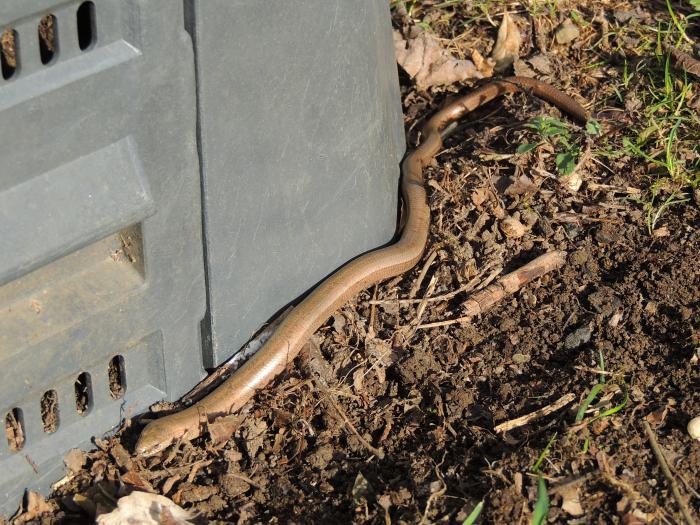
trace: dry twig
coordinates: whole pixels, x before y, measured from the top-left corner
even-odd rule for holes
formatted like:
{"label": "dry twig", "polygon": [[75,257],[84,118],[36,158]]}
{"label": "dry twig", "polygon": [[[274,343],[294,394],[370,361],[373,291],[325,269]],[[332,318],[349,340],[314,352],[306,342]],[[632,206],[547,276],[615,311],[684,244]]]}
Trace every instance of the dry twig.
{"label": "dry twig", "polygon": [[553,403],[530,413],[512,420],[507,421],[498,425],[494,429],[495,432],[505,432],[525,425],[535,420],[557,411],[575,400],[576,396],[572,392],[563,396]]}
{"label": "dry twig", "polygon": [[658,462],[665,477],[670,485],[672,493],[680,509],[684,519],[687,525],[695,525],[696,523],[690,512],[686,501],[680,492],[678,484],[671,472],[662,450],[657,440],[654,432],[647,421],[645,419],[643,426],[653,452]]}
{"label": "dry twig", "polygon": [[465,315],[455,319],[423,324],[416,326],[423,329],[449,325],[468,321],[473,317],[484,312],[507,296],[512,294],[531,281],[553,270],[560,268],[566,261],[566,251],[551,251],[537,258],[515,271],[504,276],[494,283],[476,293],[463,304]]}

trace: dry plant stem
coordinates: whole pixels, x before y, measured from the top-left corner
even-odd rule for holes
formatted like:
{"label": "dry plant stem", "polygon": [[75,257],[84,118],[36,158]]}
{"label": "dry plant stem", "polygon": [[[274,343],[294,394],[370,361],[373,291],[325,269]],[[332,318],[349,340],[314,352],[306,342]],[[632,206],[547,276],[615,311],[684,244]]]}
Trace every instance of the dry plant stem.
{"label": "dry plant stem", "polygon": [[485,272],[483,270],[479,275],[470,280],[469,282],[455,290],[438,296],[426,297],[419,299],[372,299],[366,303],[370,305],[395,304],[403,305],[418,304],[422,303],[423,301],[430,302],[437,302],[446,301],[461,293],[468,292],[477,287]]}
{"label": "dry plant stem", "polygon": [[427,259],[419,275],[411,289],[409,295],[410,298],[414,298],[418,291],[430,267],[435,259],[437,255],[437,251],[433,250]]}
{"label": "dry plant stem", "polygon": [[678,484],[671,472],[662,450],[658,442],[655,434],[647,421],[643,421],[643,426],[653,452],[658,462],[665,477],[670,485],[672,493],[679,506],[684,519],[687,525],[697,525],[691,514],[686,501],[680,492]]}
{"label": "dry plant stem", "polygon": [[577,365],[573,368],[582,371],[587,372],[598,375],[612,376],[616,374],[615,373],[596,368],[587,367],[585,366]]}
{"label": "dry plant stem", "polygon": [[333,399],[331,394],[328,392],[326,398],[343,420],[348,428],[352,431],[363,446],[370,452],[380,459],[384,459],[385,455],[383,449],[372,446],[368,441],[363,438],[341,408],[337,404]]}
{"label": "dry plant stem", "polygon": [[424,329],[466,322],[475,316],[484,312],[507,296],[512,294],[531,281],[563,266],[566,260],[566,251],[553,251],[538,257],[519,269],[504,276],[494,283],[476,293],[468,300],[464,304],[465,315],[455,319],[423,324],[416,327]]}
{"label": "dry plant stem", "polygon": [[190,440],[201,435],[200,416],[209,419],[233,413],[243,407],[255,394],[286,369],[315,331],[341,306],[369,286],[404,273],[415,266],[421,260],[428,238],[430,222],[430,209],[428,205],[423,170],[442,148],[441,132],[452,122],[457,121],[477,108],[507,93],[524,92],[531,93],[553,104],[582,123],[587,121],[588,113],[578,102],[549,85],[531,78],[511,77],[490,82],[449,104],[434,115],[423,127],[422,141],[419,147],[407,155],[402,164],[401,189],[405,211],[405,220],[399,239],[393,244],[365,254],[345,265],[321,283],[288,315],[263,347],[214,391],[187,409],[151,422],[142,431],[135,448],[137,454],[148,456],[159,453],[179,439]]}
{"label": "dry plant stem", "polygon": [[563,396],[553,403],[537,410],[531,413],[497,425],[494,429],[495,432],[506,432],[523,426],[533,421],[541,418],[559,410],[570,403],[575,400],[576,396],[572,392]]}

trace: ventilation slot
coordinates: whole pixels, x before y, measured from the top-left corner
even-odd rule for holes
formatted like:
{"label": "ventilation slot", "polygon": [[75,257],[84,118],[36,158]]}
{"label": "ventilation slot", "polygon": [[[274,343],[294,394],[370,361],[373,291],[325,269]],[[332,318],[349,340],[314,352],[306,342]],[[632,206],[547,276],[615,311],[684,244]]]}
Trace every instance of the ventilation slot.
{"label": "ventilation slot", "polygon": [[13,77],[17,69],[17,33],[12,29],[5,29],[0,36],[0,67],[3,78],[7,80]]}
{"label": "ventilation slot", "polygon": [[54,58],[56,51],[56,19],[54,15],[50,14],[41,18],[38,27],[38,36],[41,62],[45,65],[49,64]]}
{"label": "ventilation slot", "polygon": [[52,433],[57,430],[59,421],[58,406],[58,398],[56,390],[49,390],[42,396],[40,408],[41,408],[41,414],[44,432],[48,433]]}
{"label": "ventilation slot", "polygon": [[113,399],[119,399],[123,397],[126,391],[126,383],[124,357],[117,355],[110,360],[108,370],[109,384],[110,394]]}
{"label": "ventilation slot", "polygon": [[93,1],[86,1],[81,4],[77,11],[77,26],[79,46],[81,50],[87,50],[95,41],[96,34],[95,27],[95,7]]}
{"label": "ventilation slot", "polygon": [[90,375],[84,371],[78,377],[74,385],[75,391],[76,411],[82,416],[86,416],[92,406],[92,387]]}
{"label": "ventilation slot", "polygon": [[25,441],[24,425],[22,412],[20,408],[15,408],[8,412],[5,419],[5,427],[8,446],[12,452],[17,452],[23,449]]}

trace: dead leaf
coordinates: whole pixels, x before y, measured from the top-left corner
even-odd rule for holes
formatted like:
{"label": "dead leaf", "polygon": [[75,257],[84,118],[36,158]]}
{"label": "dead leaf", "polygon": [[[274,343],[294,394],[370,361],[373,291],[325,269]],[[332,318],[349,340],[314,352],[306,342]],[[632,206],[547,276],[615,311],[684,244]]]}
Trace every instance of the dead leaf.
{"label": "dead leaf", "polygon": [[220,483],[223,490],[229,498],[234,498],[249,491],[251,487],[251,485],[239,476],[234,474],[235,475],[226,474],[220,478]]}
{"label": "dead leaf", "polygon": [[140,490],[151,493],[155,493],[157,492],[153,486],[146,480],[141,477],[137,472],[132,470],[121,476],[121,480],[122,482]]}
{"label": "dead leaf", "polygon": [[478,207],[488,200],[489,196],[489,188],[485,187],[481,187],[474,190],[471,194],[471,199],[474,205]]}
{"label": "dead leaf", "polygon": [[518,57],[521,43],[521,35],[517,25],[507,11],[503,17],[498,33],[497,39],[491,57],[495,63],[495,70],[501,72],[509,68]]}
{"label": "dead leaf", "polygon": [[110,450],[110,454],[113,458],[119,467],[129,470],[131,470],[133,466],[133,462],[129,454],[123,446],[119,443],[115,443],[113,447]]}
{"label": "dead leaf", "polygon": [[531,194],[535,194],[539,189],[538,185],[534,183],[531,179],[524,175],[522,175],[505,189],[504,194],[510,196],[514,196]]}
{"label": "dead leaf", "polygon": [[245,442],[246,449],[250,458],[254,458],[263,446],[265,436],[268,426],[266,422],[261,419],[253,419],[247,423],[245,430],[243,431],[243,435]]}
{"label": "dead leaf", "polygon": [[353,372],[353,387],[356,393],[360,393],[363,392],[363,384],[365,373],[364,369],[359,368]]}
{"label": "dead leaf", "polygon": [[517,59],[513,64],[514,74],[517,76],[521,76],[526,77],[533,78],[537,76],[537,74],[534,70],[525,60]]}
{"label": "dead leaf", "polygon": [[194,516],[163,496],[141,492],[135,492],[118,500],[116,509],[109,513],[98,516],[96,520],[97,525],[125,525],[135,523],[146,525],[159,525],[164,522],[173,525],[188,525]]}
{"label": "dead leaf", "polygon": [[362,499],[367,499],[374,492],[372,487],[368,480],[364,476],[362,472],[358,472],[352,490],[352,495],[353,499],[356,504],[360,504]]}
{"label": "dead leaf", "polygon": [[541,73],[547,75],[551,74],[552,70],[551,65],[549,59],[546,55],[541,54],[531,57],[526,61],[535,69]]}
{"label": "dead leaf", "polygon": [[506,237],[511,238],[519,238],[523,236],[528,230],[527,226],[523,225],[518,219],[509,216],[504,218],[499,224],[500,228]]}
{"label": "dead leaf", "polygon": [[700,78],[700,60],[691,55],[681,51],[673,46],[665,46],[666,51],[670,53],[675,62],[674,65],[678,68]]}
{"label": "dead leaf", "polygon": [[398,63],[416,83],[418,89],[424,90],[432,86],[447,85],[469,79],[479,79],[484,77],[471,60],[459,60],[441,47],[435,36],[414,25],[407,40],[399,32],[394,30],[395,55]]}
{"label": "dead leaf", "polygon": [[668,411],[668,404],[665,404],[664,406],[652,412],[645,416],[645,420],[649,423],[652,428],[656,428],[660,427],[663,423],[667,415]]}
{"label": "dead leaf", "polygon": [[177,475],[172,476],[166,480],[162,487],[161,491],[163,495],[167,495],[172,489],[176,482],[180,480],[182,476],[179,474],[175,474]]}
{"label": "dead leaf", "polygon": [[572,42],[578,38],[580,33],[578,28],[570,19],[566,19],[560,26],[557,30],[555,34],[556,41],[560,44],[567,44]]}
{"label": "dead leaf", "polygon": [[229,440],[234,433],[240,428],[245,418],[239,414],[233,414],[221,417],[208,424],[208,431],[213,445],[218,445]]}
{"label": "dead leaf", "polygon": [[76,474],[80,472],[86,461],[86,454],[83,450],[77,449],[71,449],[66,455],[64,459],[64,463],[71,473]]}
{"label": "dead leaf", "polygon": [[495,64],[494,60],[491,58],[484,58],[482,54],[478,50],[474,49],[471,54],[471,58],[474,63],[476,67],[483,76],[487,78],[493,76]]}
{"label": "dead leaf", "polygon": [[649,521],[646,513],[638,510],[634,510],[636,511],[626,513],[622,519],[622,525],[644,525],[650,522]]}
{"label": "dead leaf", "polygon": [[581,505],[578,487],[572,484],[562,488],[557,491],[562,496],[562,503],[561,507],[564,511],[573,516],[580,516],[584,514],[584,511]]}
{"label": "dead leaf", "polygon": [[663,237],[669,236],[670,234],[668,227],[664,226],[656,229],[652,232],[653,236],[658,238]]}
{"label": "dead leaf", "polygon": [[219,491],[218,486],[196,485],[189,485],[191,486],[184,487],[178,490],[179,497],[178,502],[182,504],[194,503],[207,500],[208,499]]}
{"label": "dead leaf", "polygon": [[24,523],[36,519],[41,516],[47,514],[53,515],[56,509],[53,505],[47,502],[42,495],[32,491],[27,491],[27,502],[26,511],[21,515],[22,523]]}
{"label": "dead leaf", "polygon": [[583,179],[580,173],[576,170],[568,175],[562,176],[559,179],[559,180],[565,189],[571,193],[576,193],[580,188],[583,182]]}

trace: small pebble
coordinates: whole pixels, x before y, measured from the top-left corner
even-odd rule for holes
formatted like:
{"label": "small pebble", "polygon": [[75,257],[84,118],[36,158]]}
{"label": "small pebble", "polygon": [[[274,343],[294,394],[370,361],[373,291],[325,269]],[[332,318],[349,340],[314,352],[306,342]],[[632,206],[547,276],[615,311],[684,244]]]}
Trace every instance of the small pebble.
{"label": "small pebble", "polygon": [[566,336],[564,343],[565,348],[569,350],[573,350],[586,343],[590,341],[592,334],[592,330],[589,326],[584,326],[579,328]]}
{"label": "small pebble", "polygon": [[689,434],[692,438],[696,440],[700,440],[700,416],[692,419],[688,424],[687,429]]}
{"label": "small pebble", "polygon": [[523,364],[527,363],[531,360],[531,356],[526,354],[517,353],[512,356],[512,361],[517,364]]}

